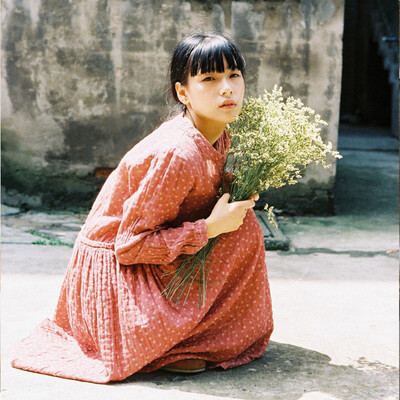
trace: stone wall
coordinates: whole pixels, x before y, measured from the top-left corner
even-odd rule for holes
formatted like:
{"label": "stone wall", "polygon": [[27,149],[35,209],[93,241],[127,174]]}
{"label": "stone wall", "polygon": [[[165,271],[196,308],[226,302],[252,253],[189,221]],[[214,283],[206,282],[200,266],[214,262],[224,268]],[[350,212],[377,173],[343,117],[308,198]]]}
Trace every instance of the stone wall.
{"label": "stone wall", "polygon": [[[53,0],[4,0],[2,16],[2,200],[10,205],[33,207],[90,206],[104,181],[104,169],[112,170],[128,150],[149,133],[167,116],[171,106],[168,84],[168,63],[173,46],[185,35],[195,29],[218,30],[232,37],[239,44],[248,65],[246,94],[253,96],[272,89],[275,83],[283,87],[284,96],[300,97],[304,103],[316,110],[330,124],[322,129],[322,138],[337,145],[342,57],[343,0],[227,1],[183,1]],[[316,212],[323,213],[332,211],[332,192],[335,175],[335,163],[330,169],[309,167],[299,184],[265,193],[262,198],[289,212],[296,213]]]}

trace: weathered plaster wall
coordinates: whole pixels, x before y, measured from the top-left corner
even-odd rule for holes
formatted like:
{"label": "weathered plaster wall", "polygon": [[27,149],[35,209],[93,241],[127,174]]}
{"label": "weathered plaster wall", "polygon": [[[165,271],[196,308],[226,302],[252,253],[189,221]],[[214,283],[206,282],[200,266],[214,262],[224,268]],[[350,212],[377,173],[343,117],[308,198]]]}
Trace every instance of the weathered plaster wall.
{"label": "weathered plaster wall", "polygon": [[[52,0],[5,0],[2,4],[2,168],[3,200],[10,204],[34,206],[90,205],[105,179],[96,177],[96,168],[114,168],[125,153],[164,119],[170,108],[168,85],[168,64],[172,48],[179,39],[196,27],[206,30],[217,29],[237,40],[248,63],[247,95],[259,95],[264,89],[271,90],[276,82],[283,87],[284,94],[299,97],[322,116],[330,124],[322,130],[322,137],[336,146],[340,96],[343,13],[343,0],[288,0],[277,3],[265,1],[184,1]],[[331,210],[335,165],[331,169],[309,168],[299,184],[269,192],[264,197],[281,208],[295,212],[325,212]]]}

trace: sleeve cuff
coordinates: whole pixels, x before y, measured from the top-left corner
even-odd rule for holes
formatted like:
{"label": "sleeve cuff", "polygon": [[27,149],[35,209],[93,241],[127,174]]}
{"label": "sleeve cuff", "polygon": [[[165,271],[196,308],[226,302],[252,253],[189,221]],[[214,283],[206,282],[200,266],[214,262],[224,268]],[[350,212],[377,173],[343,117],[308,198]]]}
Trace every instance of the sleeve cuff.
{"label": "sleeve cuff", "polygon": [[209,240],[208,235],[206,222],[204,218],[197,221],[196,220],[197,225],[196,228],[197,236],[198,236],[201,247],[202,247],[207,244],[208,240]]}
{"label": "sleeve cuff", "polygon": [[197,250],[194,252],[196,252],[206,245],[209,239],[208,237],[207,228],[206,222],[204,218],[198,220],[194,222],[185,222],[184,225],[186,224],[190,224],[191,226],[192,233],[190,243],[190,247]]}

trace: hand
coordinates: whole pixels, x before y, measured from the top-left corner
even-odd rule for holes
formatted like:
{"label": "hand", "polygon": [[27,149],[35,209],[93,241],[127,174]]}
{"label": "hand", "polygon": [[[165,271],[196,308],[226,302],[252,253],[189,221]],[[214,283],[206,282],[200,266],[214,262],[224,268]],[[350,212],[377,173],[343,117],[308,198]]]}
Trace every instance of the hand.
{"label": "hand", "polygon": [[247,200],[239,201],[228,203],[230,197],[229,193],[224,193],[215,205],[210,215],[206,220],[208,236],[211,238],[219,235],[219,234],[237,230],[243,223],[243,221],[248,209],[254,207],[255,201],[260,197],[257,193]]}

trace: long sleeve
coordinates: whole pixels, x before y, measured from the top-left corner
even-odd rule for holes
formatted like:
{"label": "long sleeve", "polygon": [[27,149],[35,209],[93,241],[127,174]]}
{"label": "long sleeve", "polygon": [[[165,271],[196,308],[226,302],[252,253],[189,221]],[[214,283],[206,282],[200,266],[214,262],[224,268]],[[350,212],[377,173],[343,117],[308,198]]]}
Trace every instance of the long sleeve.
{"label": "long sleeve", "polygon": [[139,182],[134,184],[134,176],[131,184],[133,192],[123,205],[123,211],[122,220],[116,236],[115,249],[117,260],[124,265],[137,264],[141,263],[166,265],[172,262],[181,254],[194,254],[207,243],[208,237],[205,219],[200,219],[194,222],[184,222],[181,226],[167,228],[162,225],[174,220],[178,215],[180,206],[187,196],[194,183],[194,178],[188,161],[176,150],[161,151],[151,161],[150,166],[143,178]]}

